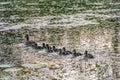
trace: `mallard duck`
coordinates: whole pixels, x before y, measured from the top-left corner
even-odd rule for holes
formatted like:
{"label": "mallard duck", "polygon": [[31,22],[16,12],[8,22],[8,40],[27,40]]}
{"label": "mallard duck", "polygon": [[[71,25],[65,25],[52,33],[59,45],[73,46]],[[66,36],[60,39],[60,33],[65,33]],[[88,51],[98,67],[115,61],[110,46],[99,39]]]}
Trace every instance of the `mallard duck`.
{"label": "mallard duck", "polygon": [[67,51],[65,47],[62,48],[63,52],[63,55],[68,55],[73,53],[71,51]]}
{"label": "mallard duck", "polygon": [[58,49],[57,49],[54,45],[52,48],[54,52],[58,52],[60,50]]}
{"label": "mallard duck", "polygon": [[29,35],[27,33],[25,36],[26,41],[29,41]]}
{"label": "mallard duck", "polygon": [[73,51],[73,56],[75,57],[83,55],[82,54],[78,52],[76,52],[75,48]]}
{"label": "mallard duck", "polygon": [[90,58],[91,59],[95,57],[91,54],[88,54],[88,53],[87,49],[84,53],[85,57],[84,55],[85,58]]}
{"label": "mallard duck", "polygon": [[46,44],[44,43],[42,43],[42,47],[45,49],[46,48]]}
{"label": "mallard duck", "polygon": [[48,53],[52,53],[53,52],[52,47],[47,44],[46,45],[46,52]]}
{"label": "mallard duck", "polygon": [[30,41],[29,39],[29,35],[27,33],[25,36],[26,40],[25,44],[28,46],[35,47],[37,47],[37,43],[34,41]]}
{"label": "mallard duck", "polygon": [[62,55],[66,53],[62,52],[62,49],[59,49],[59,55]]}

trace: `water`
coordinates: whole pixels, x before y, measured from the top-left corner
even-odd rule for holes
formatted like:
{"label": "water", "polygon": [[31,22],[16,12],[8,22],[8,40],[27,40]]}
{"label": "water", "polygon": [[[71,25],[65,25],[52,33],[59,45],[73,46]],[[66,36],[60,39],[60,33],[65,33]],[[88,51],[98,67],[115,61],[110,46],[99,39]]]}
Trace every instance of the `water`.
{"label": "water", "polygon": [[[17,0],[10,1],[6,0],[7,1],[0,1],[0,52],[1,50],[0,55],[2,55],[2,57],[5,57],[3,62],[0,63],[12,63],[12,61],[16,60],[15,64],[20,62],[20,65],[23,59],[19,58],[18,57],[18,56],[22,56],[24,54],[18,54],[22,52],[16,49],[21,47],[16,45],[25,43],[24,36],[26,33],[30,34],[31,40],[32,40],[36,41],[40,46],[42,42],[48,43],[51,45],[55,45],[59,47],[61,47],[65,46],[68,50],[72,50],[75,49],[83,53],[87,49],[90,53],[95,54],[110,55],[110,57],[115,54],[115,56],[112,57],[116,57],[115,52],[116,53],[119,53],[120,49],[119,46],[119,27],[115,27],[116,21],[116,17],[118,17],[118,22],[119,24],[120,10],[119,8],[120,4],[119,2],[115,3],[112,3],[112,0],[110,1],[106,0],[98,1],[95,2],[91,0],[92,1],[82,0],[74,0],[76,1],[69,0],[63,1],[65,0],[24,0],[26,1],[21,0],[17,1]],[[114,76],[118,76],[118,73],[117,75]],[[25,51],[24,48],[23,51]]]}

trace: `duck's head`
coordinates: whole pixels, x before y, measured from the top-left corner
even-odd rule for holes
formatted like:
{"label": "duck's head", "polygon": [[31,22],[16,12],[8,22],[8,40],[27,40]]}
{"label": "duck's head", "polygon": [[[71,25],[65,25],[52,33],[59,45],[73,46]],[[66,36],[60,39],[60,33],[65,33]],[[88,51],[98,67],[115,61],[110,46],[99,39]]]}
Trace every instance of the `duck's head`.
{"label": "duck's head", "polygon": [[72,52],[75,53],[76,53],[76,50],[74,48]]}
{"label": "duck's head", "polygon": [[45,43],[42,43],[42,45],[45,49]]}
{"label": "duck's head", "polygon": [[84,53],[86,56],[88,53],[88,51],[86,49]]}
{"label": "duck's head", "polygon": [[27,33],[25,36],[26,41],[29,41],[29,35]]}
{"label": "duck's head", "polygon": [[55,45],[54,47],[53,45],[53,49],[56,49]]}
{"label": "duck's head", "polygon": [[59,53],[62,53],[62,49],[59,49]]}
{"label": "duck's head", "polygon": [[64,47],[61,49],[64,51],[66,51],[66,48]]}

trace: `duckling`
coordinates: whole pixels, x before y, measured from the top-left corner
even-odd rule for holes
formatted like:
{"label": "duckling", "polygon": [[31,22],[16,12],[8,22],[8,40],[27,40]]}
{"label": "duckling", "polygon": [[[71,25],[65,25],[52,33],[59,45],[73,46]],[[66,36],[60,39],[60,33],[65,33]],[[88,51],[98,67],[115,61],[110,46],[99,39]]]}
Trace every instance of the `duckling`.
{"label": "duckling", "polygon": [[41,50],[46,48],[46,44],[44,43],[42,43],[42,46],[37,46],[36,48],[37,50]]}
{"label": "duckling", "polygon": [[50,47],[47,43],[46,46],[47,51],[46,49],[47,53],[52,53],[53,51],[51,47],[51,45]]}
{"label": "duckling", "polygon": [[59,50],[58,48],[57,50],[55,46],[52,47],[52,48],[54,52],[58,52]]}
{"label": "duckling", "polygon": [[59,49],[59,55],[62,55],[66,53],[61,51],[63,50],[62,49]]}
{"label": "duckling", "polygon": [[62,48],[62,49],[64,53],[64,55],[68,55],[73,53],[69,51],[68,50],[67,52],[65,47]]}
{"label": "duckling", "polygon": [[38,46],[39,45],[35,42],[32,42],[30,46],[34,48],[37,48]]}
{"label": "duckling", "polygon": [[76,52],[75,48],[73,51],[73,56],[75,57],[83,55],[82,54],[78,52]]}
{"label": "duckling", "polygon": [[93,59],[95,57],[91,54],[88,54],[88,53],[87,49],[84,54],[85,56],[83,57]]}
{"label": "duckling", "polygon": [[51,46],[49,46],[49,51],[50,53],[55,52],[53,51]]}
{"label": "duckling", "polygon": [[37,46],[33,47],[37,50],[40,50],[45,49],[41,46],[35,45]]}
{"label": "duckling", "polygon": [[42,47],[45,49],[46,48],[46,44],[44,43],[42,43]]}
{"label": "duckling", "polygon": [[47,45],[46,43],[45,48],[48,49],[49,47],[48,43]]}

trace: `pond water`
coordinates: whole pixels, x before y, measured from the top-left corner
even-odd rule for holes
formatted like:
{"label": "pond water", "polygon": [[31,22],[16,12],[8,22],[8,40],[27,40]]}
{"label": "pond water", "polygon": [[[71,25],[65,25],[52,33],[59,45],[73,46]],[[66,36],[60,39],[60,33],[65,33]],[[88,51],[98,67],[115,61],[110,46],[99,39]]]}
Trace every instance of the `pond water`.
{"label": "pond water", "polygon": [[15,54],[14,52],[20,48],[17,46],[18,47],[14,46],[22,43],[22,45],[25,41],[24,37],[26,33],[30,35],[30,39],[35,41],[40,45],[44,42],[49,44],[51,45],[55,45],[58,47],[65,47],[69,50],[71,50],[75,49],[78,51],[83,53],[86,49],[87,50],[91,53],[96,54],[104,54],[111,55],[117,53],[119,53],[120,49],[120,44],[119,46],[120,38],[120,29],[119,25],[120,13],[120,2],[112,2],[112,0],[110,2],[107,0],[100,0],[102,1],[97,0],[96,2],[92,1],[82,0],[74,0],[76,1],[69,0],[63,1],[65,0],[28,0],[22,1],[24,0],[18,0],[20,1],[14,0],[10,1],[6,0],[7,1],[0,1],[0,52],[1,59],[0,57],[0,63],[9,63],[9,61],[11,61],[10,63],[16,59],[16,63],[22,60],[16,56],[23,56],[20,54]]}

